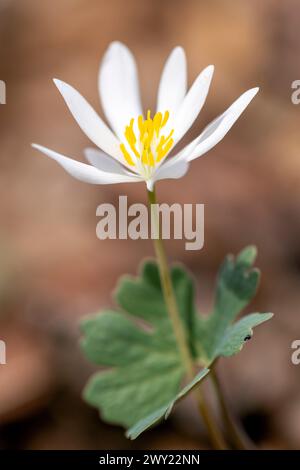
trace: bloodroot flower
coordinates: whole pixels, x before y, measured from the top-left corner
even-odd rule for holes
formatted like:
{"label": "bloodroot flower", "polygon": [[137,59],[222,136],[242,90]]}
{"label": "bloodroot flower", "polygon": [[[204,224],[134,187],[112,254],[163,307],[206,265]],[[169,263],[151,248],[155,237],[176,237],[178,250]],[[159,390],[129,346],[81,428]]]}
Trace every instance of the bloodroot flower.
{"label": "bloodroot flower", "polygon": [[119,42],[113,42],[105,54],[100,68],[99,79],[99,91],[103,109],[110,128],[104,122],[85,99],[71,86],[59,80],[54,80],[70,111],[82,130],[98,148],[87,148],[84,155],[90,164],[82,163],[34,143],[34,147],[56,161],[72,176],[84,182],[95,184],[104,184],[146,181],[148,190],[152,191],[155,182],[164,179],[176,179],[185,175],[191,161],[201,156],[217,144],[227,133],[259,90],[256,88],[250,89],[243,94],[222,114],[206,127],[200,135],[179,152],[174,152],[176,145],[191,127],[203,106],[211,83],[214,67],[210,65],[200,73],[188,91],[185,53],[181,47],[176,47],[169,56],[163,70],[158,89],[157,106],[155,115],[149,111],[144,115],[141,104],[136,64],[133,56],[127,47]]}

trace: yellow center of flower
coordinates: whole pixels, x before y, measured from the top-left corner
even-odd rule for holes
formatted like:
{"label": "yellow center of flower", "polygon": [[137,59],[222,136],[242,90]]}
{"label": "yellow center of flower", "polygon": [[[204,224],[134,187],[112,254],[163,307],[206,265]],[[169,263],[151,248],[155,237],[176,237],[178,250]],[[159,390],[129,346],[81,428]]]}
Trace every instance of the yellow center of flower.
{"label": "yellow center of flower", "polygon": [[130,119],[130,124],[126,126],[124,134],[126,139],[126,145],[123,143],[120,144],[120,148],[127,163],[132,166],[140,165],[149,167],[153,167],[165,157],[171,148],[174,142],[172,137],[174,130],[172,129],[166,137],[162,132],[163,129],[167,123],[169,118],[169,112],[165,111],[163,115],[161,112],[156,113],[152,119],[151,117],[151,113],[149,109],[145,120],[141,114],[137,120],[137,127],[134,118]]}

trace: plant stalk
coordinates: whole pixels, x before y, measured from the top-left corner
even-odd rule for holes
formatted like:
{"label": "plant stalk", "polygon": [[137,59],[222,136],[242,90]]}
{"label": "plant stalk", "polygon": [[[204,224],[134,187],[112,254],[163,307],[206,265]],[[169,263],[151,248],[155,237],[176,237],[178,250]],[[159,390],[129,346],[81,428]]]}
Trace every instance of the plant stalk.
{"label": "plant stalk", "polygon": [[[188,344],[184,327],[181,320],[173,287],[171,279],[166,255],[160,231],[158,214],[156,210],[157,206],[155,190],[148,192],[149,205],[151,212],[151,223],[154,224],[154,246],[159,269],[161,282],[164,296],[168,312],[173,328],[178,347],[186,372],[188,379],[192,380],[195,374],[193,361]],[[215,449],[226,449],[227,447],[223,438],[216,424],[213,416],[206,403],[202,390],[198,387],[195,392],[197,397],[198,407],[208,431],[212,443]]]}
{"label": "plant stalk", "polygon": [[221,385],[217,374],[215,370],[214,366],[212,366],[210,372],[210,377],[212,381],[219,403],[221,410],[223,421],[230,437],[231,442],[235,449],[240,450],[252,450],[256,447],[248,436],[240,426],[233,416],[230,410],[225,397],[223,393]]}

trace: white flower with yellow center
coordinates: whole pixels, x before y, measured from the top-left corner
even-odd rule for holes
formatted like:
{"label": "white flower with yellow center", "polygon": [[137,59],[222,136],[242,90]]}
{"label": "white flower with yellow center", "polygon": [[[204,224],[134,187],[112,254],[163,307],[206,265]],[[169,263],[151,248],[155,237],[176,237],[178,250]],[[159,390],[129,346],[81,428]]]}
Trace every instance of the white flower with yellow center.
{"label": "white flower with yellow center", "polygon": [[152,190],[155,182],[159,180],[182,177],[187,171],[191,161],[201,156],[217,144],[226,134],[256,94],[259,88],[250,89],[243,94],[222,114],[206,127],[200,135],[179,152],[174,152],[174,148],[194,123],[206,99],[214,70],[213,66],[209,66],[200,73],[188,91],[185,54],[182,48],[176,47],[170,55],[164,67],[159,85],[156,112],[153,116],[149,110],[144,117],[141,105],[136,64],[133,56],[126,46],[118,42],[113,42],[109,47],[101,64],[99,76],[99,91],[103,109],[111,130],[104,122],[85,99],[71,86],[59,80],[54,80],[73,116],[83,131],[99,149],[87,148],[84,155],[90,164],[82,163],[34,143],[34,147],[58,162],[66,171],[79,180],[94,184],[103,184],[145,181],[148,189]]}

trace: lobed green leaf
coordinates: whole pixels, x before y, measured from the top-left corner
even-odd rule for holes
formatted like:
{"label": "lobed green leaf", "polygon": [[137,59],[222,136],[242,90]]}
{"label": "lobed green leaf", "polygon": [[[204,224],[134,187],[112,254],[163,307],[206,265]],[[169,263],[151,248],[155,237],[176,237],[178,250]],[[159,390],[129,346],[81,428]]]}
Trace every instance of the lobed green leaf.
{"label": "lobed green leaf", "polygon": [[239,352],[253,334],[253,328],[271,318],[271,313],[253,313],[235,321],[237,317],[253,298],[256,292],[260,276],[259,272],[253,265],[256,255],[256,247],[247,247],[236,258],[228,256],[221,267],[217,279],[215,298],[212,312],[206,316],[196,313],[194,283],[189,273],[181,266],[177,265],[171,269],[171,277],[181,320],[186,333],[191,355],[205,367],[180,393],[180,388],[185,372],[166,307],[161,286],[158,268],[156,262],[149,260],[144,263],[137,277],[124,276],[117,285],[115,298],[120,310],[108,310],[96,315],[87,317],[80,323],[83,335],[81,345],[88,359],[103,368],[89,380],[84,392],[85,401],[98,408],[104,420],[130,428],[126,435],[133,439],[160,420],[169,415],[175,403],[182,398],[207,375],[209,365],[222,356],[228,357]]}

